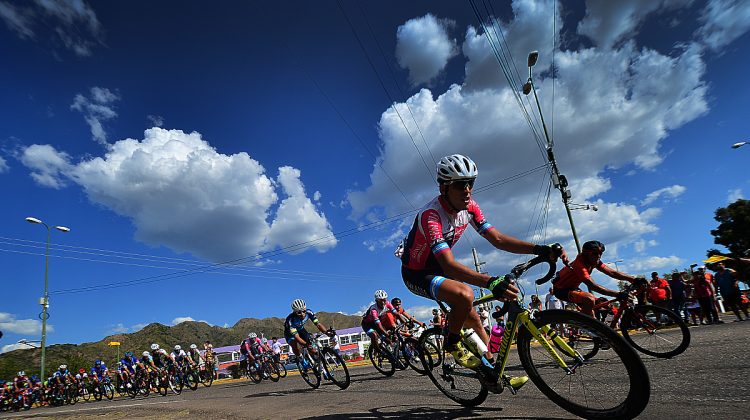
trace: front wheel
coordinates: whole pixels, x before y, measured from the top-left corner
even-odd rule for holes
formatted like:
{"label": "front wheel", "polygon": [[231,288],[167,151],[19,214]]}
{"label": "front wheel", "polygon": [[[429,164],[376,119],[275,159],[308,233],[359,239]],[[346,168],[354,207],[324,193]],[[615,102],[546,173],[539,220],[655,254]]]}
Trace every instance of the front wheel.
{"label": "front wheel", "polygon": [[630,419],[640,414],[647,406],[650,395],[650,382],[645,366],[633,348],[611,328],[584,314],[562,310],[548,310],[536,313],[532,321],[544,339],[551,342],[558,335],[553,326],[572,329],[582,336],[587,336],[600,342],[602,349],[595,358],[579,360],[560,351],[556,352],[568,366],[567,372],[552,356],[553,347],[546,349],[544,345],[538,342],[527,329],[522,327],[518,332],[517,347],[522,365],[539,390],[559,406],[578,416],[591,419]]}
{"label": "front wheel", "polygon": [[346,389],[350,384],[350,377],[347,366],[345,362],[338,353],[336,353],[332,348],[325,347],[321,351],[323,357],[322,361],[324,370],[328,378],[341,389]]}
{"label": "front wheel", "polygon": [[686,323],[675,313],[666,309],[651,305],[639,305],[624,313],[621,322],[621,330],[624,338],[635,348],[645,354],[660,358],[670,358],[684,352],[690,344],[690,332]]}
{"label": "front wheel", "polygon": [[202,371],[200,375],[202,384],[206,387],[210,387],[212,385],[214,378],[213,371],[214,370],[208,367],[210,366],[206,366],[206,368]]}
{"label": "front wheel", "polygon": [[[421,351],[419,356],[426,373],[436,387],[445,395],[452,400],[466,407],[474,407],[484,402],[488,395],[488,390],[481,382],[476,371],[460,365],[451,358],[447,358],[442,346],[443,336],[441,329],[433,328],[426,331],[421,335],[419,340]],[[431,345],[426,343],[430,343],[435,346],[429,350]]]}
{"label": "front wheel", "polygon": [[424,375],[427,368],[423,365],[419,354],[424,351],[432,353],[438,353],[437,347],[433,343],[427,342],[424,343],[424,347],[420,346],[419,341],[412,337],[405,339],[402,351],[408,365],[409,366],[418,373]]}
{"label": "front wheel", "polygon": [[[307,352],[303,357],[297,357],[297,364],[300,375],[313,389],[317,389],[320,385],[321,380],[321,376],[319,372],[312,366],[314,362]],[[306,363],[307,367],[304,367]]]}
{"label": "front wheel", "polygon": [[283,378],[287,376],[287,369],[284,363],[280,361],[276,363],[276,366],[279,371],[280,377]]}
{"label": "front wheel", "polygon": [[385,376],[392,376],[396,369],[396,365],[394,362],[394,358],[388,351],[382,343],[375,345],[373,342],[368,349],[368,357],[376,370]]}

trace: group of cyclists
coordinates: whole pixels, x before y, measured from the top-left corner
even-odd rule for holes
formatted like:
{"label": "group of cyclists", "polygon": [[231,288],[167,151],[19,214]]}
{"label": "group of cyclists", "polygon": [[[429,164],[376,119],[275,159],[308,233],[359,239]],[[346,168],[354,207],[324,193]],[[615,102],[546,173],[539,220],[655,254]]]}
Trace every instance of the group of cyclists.
{"label": "group of cyclists", "polygon": [[[175,345],[172,351],[168,352],[155,342],[151,346],[151,351],[143,351],[139,359],[130,351],[125,353],[112,372],[101,359],[96,359],[90,369],[81,368],[77,371],[71,371],[66,364],[61,364],[45,381],[35,375],[29,376],[23,371],[19,371],[12,381],[0,383],[0,410],[16,409],[29,409],[33,404],[46,405],[61,405],[65,403],[75,403],[79,397],[86,398],[104,385],[124,394],[134,387],[137,373],[142,370],[149,379],[158,374],[179,371],[185,369],[195,369],[213,378],[217,360],[210,341],[206,341],[202,353],[196,344],[191,344],[187,352],[179,345]],[[147,386],[154,387],[152,382]]]}

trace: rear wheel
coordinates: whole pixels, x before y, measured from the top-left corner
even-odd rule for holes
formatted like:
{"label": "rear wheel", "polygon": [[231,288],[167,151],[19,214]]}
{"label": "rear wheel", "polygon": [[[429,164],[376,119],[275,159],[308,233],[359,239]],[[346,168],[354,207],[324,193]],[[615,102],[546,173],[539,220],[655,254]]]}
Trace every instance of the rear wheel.
{"label": "rear wheel", "polygon": [[381,341],[378,346],[371,344],[368,349],[368,357],[375,368],[382,374],[386,376],[392,376],[396,369],[396,363],[394,363],[394,358],[388,351]]}
{"label": "rear wheel", "polygon": [[423,367],[426,367],[425,372],[437,388],[450,399],[466,407],[474,407],[484,402],[488,394],[487,388],[483,386],[476,371],[457,364],[452,357],[448,358],[441,346],[443,335],[440,329],[435,328],[425,331],[420,338],[421,348],[425,349],[425,343],[432,343],[439,349],[435,355],[427,351],[419,352]]}
{"label": "rear wheel", "polygon": [[408,337],[404,342],[404,347],[402,351],[408,365],[417,372],[423,375],[426,373],[426,369],[423,365],[419,354],[423,351],[428,351],[437,353],[437,349],[433,343],[425,343],[426,347],[423,349],[420,345],[418,340],[412,337]]}
{"label": "rear wheel", "polygon": [[212,384],[214,379],[213,370],[206,366],[205,370],[201,372],[201,380],[202,384],[206,387],[210,387]]}
{"label": "rear wheel", "polygon": [[540,330],[556,325],[576,330],[582,336],[587,336],[600,341],[604,348],[610,348],[600,352],[597,357],[581,362],[563,352],[557,352],[569,368],[568,372],[561,368],[546,349],[535,340],[527,329],[522,327],[518,332],[517,347],[522,365],[539,390],[559,406],[578,416],[592,419],[634,418],[644,410],[650,397],[650,385],[648,373],[638,355],[625,340],[609,327],[584,314],[561,310],[549,310],[536,313],[533,322],[545,339],[551,340],[553,336],[551,327],[548,334]]}
{"label": "rear wheel", "polygon": [[652,305],[639,305],[624,313],[621,322],[621,330],[624,338],[635,348],[645,354],[661,358],[670,358],[684,352],[690,344],[690,334],[687,324],[674,312]]}
{"label": "rear wheel", "polygon": [[345,361],[333,349],[325,347],[321,350],[323,367],[329,379],[341,389],[346,389],[350,384],[350,376]]}

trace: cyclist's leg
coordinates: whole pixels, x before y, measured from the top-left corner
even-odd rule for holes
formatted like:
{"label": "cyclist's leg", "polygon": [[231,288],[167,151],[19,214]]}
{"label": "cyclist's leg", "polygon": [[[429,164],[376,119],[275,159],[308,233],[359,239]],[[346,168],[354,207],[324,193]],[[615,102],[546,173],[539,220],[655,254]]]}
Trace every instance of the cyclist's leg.
{"label": "cyclist's leg", "polygon": [[580,308],[580,312],[595,318],[594,308],[596,300],[593,294],[577,289],[560,289],[559,291],[555,289],[555,296],[565,301],[577,304]]}
{"label": "cyclist's leg", "polygon": [[472,305],[474,297],[474,293],[470,286],[461,282],[446,278],[438,285],[437,298],[449,304],[451,310],[448,316],[448,328],[449,334],[459,335],[462,327],[466,326],[472,328],[487,345],[489,339],[481,324],[481,320]]}

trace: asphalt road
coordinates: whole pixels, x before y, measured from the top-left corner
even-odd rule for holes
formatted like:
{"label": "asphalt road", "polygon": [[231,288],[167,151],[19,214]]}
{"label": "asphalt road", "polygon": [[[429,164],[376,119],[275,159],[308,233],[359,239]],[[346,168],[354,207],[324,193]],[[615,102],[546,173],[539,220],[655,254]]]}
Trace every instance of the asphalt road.
{"label": "asphalt road", "polygon": [[[341,418],[364,419],[383,419],[406,418],[418,419],[499,418],[575,418],[542,395],[531,382],[515,397],[507,391],[500,395],[490,395],[485,403],[475,409],[464,409],[443,396],[427,378],[410,371],[397,372],[393,377],[385,378],[370,366],[351,368],[352,384],[347,390],[340,390],[331,383],[313,391],[299,376],[289,376],[276,383],[265,381],[259,384],[247,382],[218,383],[210,388],[201,387],[196,391],[185,390],[182,395],[154,396],[133,399],[121,398],[112,401],[92,402],[57,408],[35,408],[28,412],[0,414],[0,418],[102,418],[112,419],[152,418],[163,419],[200,417],[215,419],[254,418],[336,419]],[[665,360],[642,356],[651,377],[652,389],[650,403],[640,418],[659,419],[738,419],[747,418],[750,407],[750,356],[750,322],[733,322],[726,316],[727,323],[722,325],[691,327],[692,340],[687,352],[672,359]],[[519,371],[518,358],[514,353],[510,361],[511,368]]]}

